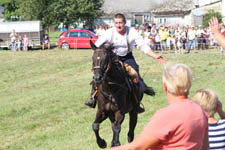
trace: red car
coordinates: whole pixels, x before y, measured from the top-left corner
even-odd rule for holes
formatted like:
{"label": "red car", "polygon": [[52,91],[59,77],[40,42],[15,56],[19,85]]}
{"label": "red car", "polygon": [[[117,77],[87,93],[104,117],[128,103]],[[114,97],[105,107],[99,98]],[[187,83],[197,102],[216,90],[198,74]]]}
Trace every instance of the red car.
{"label": "red car", "polygon": [[90,41],[91,39],[94,44],[98,38],[94,33],[88,30],[67,30],[69,31],[64,31],[60,36],[59,38],[58,47],[60,47],[64,49],[75,48],[91,48],[90,43]]}

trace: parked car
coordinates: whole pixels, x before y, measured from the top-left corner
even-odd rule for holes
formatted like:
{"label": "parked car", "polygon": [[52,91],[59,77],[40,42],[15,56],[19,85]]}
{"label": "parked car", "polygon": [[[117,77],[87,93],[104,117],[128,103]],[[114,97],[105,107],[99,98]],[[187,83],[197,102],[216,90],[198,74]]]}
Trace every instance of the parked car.
{"label": "parked car", "polygon": [[60,35],[59,39],[58,46],[59,47],[63,49],[76,48],[91,48],[90,43],[90,39],[94,44],[98,38],[94,33],[88,30],[67,30],[69,31],[65,31]]}

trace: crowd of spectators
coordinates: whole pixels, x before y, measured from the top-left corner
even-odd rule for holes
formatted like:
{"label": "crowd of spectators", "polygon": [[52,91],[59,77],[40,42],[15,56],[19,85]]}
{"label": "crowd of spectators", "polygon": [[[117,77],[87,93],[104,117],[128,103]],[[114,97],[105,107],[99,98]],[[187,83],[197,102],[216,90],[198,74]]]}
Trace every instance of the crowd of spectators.
{"label": "crowd of spectators", "polygon": [[[208,27],[203,28],[201,25],[197,26],[193,26],[187,25],[183,27],[182,27],[178,24],[176,24],[176,26],[169,25],[169,26],[164,25],[158,26],[155,24],[150,25],[148,23],[141,25],[137,24],[132,26],[138,31],[138,32],[145,40],[153,50],[169,50],[178,48],[182,48],[186,50],[189,54],[191,49],[198,50],[208,49],[211,47],[219,48],[219,45],[213,34]],[[101,36],[109,27],[108,25],[96,25],[94,30],[97,36]],[[225,37],[225,28],[224,24],[220,24],[221,32]]]}
{"label": "crowd of spectators", "polygon": [[[187,53],[190,53],[190,50],[199,50],[208,49],[211,47],[219,48],[219,45],[216,39],[213,34],[208,27],[203,28],[201,25],[197,26],[185,25],[187,26],[181,27],[178,23],[174,26],[170,25],[160,25],[144,23],[145,24],[140,25],[138,24],[132,25],[144,39],[152,49],[153,50],[166,50],[179,49],[181,48],[187,51]],[[71,29],[82,29],[91,30],[93,33],[94,31],[99,38],[106,30],[110,28],[107,24],[103,25],[99,25],[84,27],[78,27],[75,23]],[[220,24],[221,33],[225,36],[225,28],[224,23]],[[63,32],[62,30],[61,28],[61,32]],[[223,49],[221,49],[222,51],[223,53]]]}
{"label": "crowd of spectators", "polygon": [[[177,26],[173,26],[169,25],[170,26],[162,25],[157,27],[155,23],[151,26],[147,24],[145,24],[140,26],[138,25],[134,26],[139,33],[143,36],[146,41],[150,45],[153,50],[165,50],[169,49],[182,48],[188,51],[186,52],[189,53],[191,49],[199,50],[202,49],[207,49],[211,46],[213,46],[218,47],[219,45],[215,38],[213,34],[208,27],[204,28],[201,25],[197,26],[193,26],[187,25],[184,27],[182,27],[178,24],[175,25]],[[225,36],[225,31],[224,24],[221,24],[221,31]]]}
{"label": "crowd of spectators", "polygon": [[11,50],[14,51],[20,51],[24,50],[22,51],[27,51],[28,49],[29,40],[26,34],[23,35],[23,36],[16,33],[15,29],[13,29],[13,30],[9,37],[10,37],[11,41]]}

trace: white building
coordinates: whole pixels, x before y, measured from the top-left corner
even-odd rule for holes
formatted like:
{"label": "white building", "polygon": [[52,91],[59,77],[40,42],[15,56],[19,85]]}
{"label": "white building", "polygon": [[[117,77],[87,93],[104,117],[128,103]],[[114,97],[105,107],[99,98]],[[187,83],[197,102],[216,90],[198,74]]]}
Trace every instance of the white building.
{"label": "white building", "polygon": [[224,6],[223,12],[221,8],[222,0],[139,0],[137,3],[137,0],[105,0],[102,8],[104,15],[95,21],[95,24],[103,25],[106,24],[113,27],[113,16],[117,13],[123,13],[127,20],[127,25],[131,26],[137,23],[142,24],[145,22],[151,23],[162,24],[172,25],[179,24],[182,26],[189,25],[201,25],[202,21],[203,15],[209,11],[207,10],[213,9],[220,12],[225,16],[225,3]]}
{"label": "white building", "polygon": [[193,0],[184,0],[180,1],[174,0],[168,0],[159,7],[153,10],[152,9],[153,18],[153,22],[159,25],[164,25],[162,24],[171,25],[175,26],[174,25],[178,24],[181,26],[189,25],[192,23],[191,20],[191,12],[195,7]]}
{"label": "white building", "polygon": [[151,11],[155,8],[160,6],[160,4],[165,0],[138,0],[140,1],[134,0],[105,0],[102,9],[104,13],[104,15],[103,16],[96,20],[95,24],[99,24],[103,25],[104,24],[108,24],[109,26],[113,26],[113,16],[117,13],[123,13],[125,16],[127,20],[127,25],[131,26],[132,25],[137,23],[139,24],[143,24],[146,20],[146,22],[150,22],[152,18],[152,16]]}

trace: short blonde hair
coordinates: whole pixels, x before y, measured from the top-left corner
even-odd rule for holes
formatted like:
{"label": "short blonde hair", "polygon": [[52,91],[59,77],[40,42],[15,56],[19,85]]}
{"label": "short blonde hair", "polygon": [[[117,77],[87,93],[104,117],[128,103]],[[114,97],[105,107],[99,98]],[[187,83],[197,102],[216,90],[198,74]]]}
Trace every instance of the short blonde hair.
{"label": "short blonde hair", "polygon": [[163,75],[163,82],[166,84],[168,92],[175,95],[180,96],[187,96],[189,93],[189,89],[191,88],[192,82],[192,75],[191,71],[186,65],[182,64],[175,64],[171,65],[167,65],[165,68]]}
{"label": "short blonde hair", "polygon": [[196,90],[195,96],[194,94],[193,100],[197,103],[207,112],[209,117],[213,117],[216,112],[216,109],[218,101],[219,101],[217,93],[212,90],[208,89],[201,89],[197,91]]}

